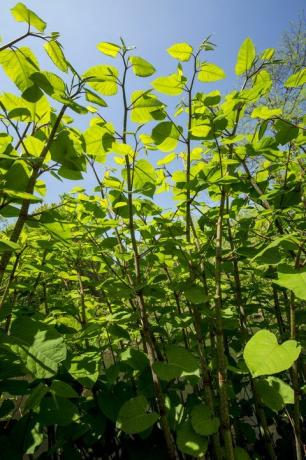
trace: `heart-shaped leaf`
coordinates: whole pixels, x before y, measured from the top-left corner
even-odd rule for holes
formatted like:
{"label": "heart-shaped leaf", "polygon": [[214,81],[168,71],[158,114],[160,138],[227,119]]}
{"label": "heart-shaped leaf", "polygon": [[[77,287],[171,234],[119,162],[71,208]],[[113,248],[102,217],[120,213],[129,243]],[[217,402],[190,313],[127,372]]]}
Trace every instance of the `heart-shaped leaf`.
{"label": "heart-shaped leaf", "polygon": [[289,369],[296,360],[301,352],[301,348],[295,340],[288,340],[280,345],[278,344],[276,336],[272,333],[266,330],[261,330],[256,333],[247,343],[244,350],[244,359],[253,377],[275,374],[283,371]]}

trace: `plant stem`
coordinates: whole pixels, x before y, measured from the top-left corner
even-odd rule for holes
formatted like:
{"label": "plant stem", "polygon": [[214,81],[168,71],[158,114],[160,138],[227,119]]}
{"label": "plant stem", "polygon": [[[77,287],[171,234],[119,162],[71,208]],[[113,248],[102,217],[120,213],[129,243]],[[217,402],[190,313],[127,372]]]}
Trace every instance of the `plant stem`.
{"label": "plant stem", "polygon": [[222,231],[224,210],[226,195],[224,188],[222,186],[219,210],[219,214],[217,222],[216,235],[215,271],[215,281],[216,285],[215,296],[216,333],[218,368],[218,379],[220,402],[220,414],[225,450],[225,456],[227,460],[234,460],[234,454],[229,411],[227,387],[227,378],[226,359],[224,351],[224,343],[222,317],[222,299],[221,276],[222,250]]}
{"label": "plant stem", "polygon": [[[129,156],[125,155],[125,160],[127,179],[128,209],[129,217],[129,230],[131,241],[133,254],[135,273],[135,281],[134,286],[137,304],[140,315],[143,336],[146,346],[157,404],[160,417],[160,421],[169,457],[172,460],[178,460],[179,458],[169,425],[165,403],[160,381],[158,376],[155,371],[153,366],[156,360],[155,358],[156,354],[151,331],[146,305],[141,286],[142,281],[142,277],[140,261],[140,255],[138,249],[138,244],[136,239],[133,209],[133,194],[132,169]],[[128,67],[125,58],[125,54],[123,54],[124,71],[122,83],[122,90],[124,110],[123,121],[123,128],[122,141],[126,143],[127,119],[128,110],[125,86],[127,71]]]}
{"label": "plant stem", "polygon": [[[30,194],[33,194],[34,189],[37,179],[39,175],[39,171],[46,157],[50,147],[53,141],[67,107],[66,105],[63,105],[59,113],[51,130],[48,140],[43,149],[35,165],[34,166],[25,191]],[[10,242],[17,243],[24,226],[28,218],[28,214],[31,202],[27,199],[23,199],[19,215],[16,222],[10,237]],[[12,256],[12,252],[4,252],[0,260],[0,283],[1,283],[6,270],[6,268]]]}

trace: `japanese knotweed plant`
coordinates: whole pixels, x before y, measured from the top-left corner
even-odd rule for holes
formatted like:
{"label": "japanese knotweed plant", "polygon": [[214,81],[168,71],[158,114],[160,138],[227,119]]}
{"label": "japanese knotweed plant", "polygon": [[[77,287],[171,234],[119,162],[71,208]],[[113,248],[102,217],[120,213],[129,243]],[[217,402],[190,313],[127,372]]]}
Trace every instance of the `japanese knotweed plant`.
{"label": "japanese knotweed plant", "polygon": [[[269,70],[275,64],[271,47],[258,54],[250,37],[241,44],[234,70],[242,86],[225,95],[209,86],[225,78],[225,72],[210,57],[215,46],[207,37],[196,50],[187,43],[176,43],[166,50],[175,61],[171,75],[157,76],[155,67],[121,39],[118,44],[102,42],[97,45],[105,60],[81,74],[67,61],[57,33],[46,33],[46,23],[20,2],[11,10],[15,19],[28,25],[25,34],[0,47],[0,64],[19,92],[0,94],[1,121],[0,146],[0,213],[3,218],[0,245],[0,341],[1,445],[7,459],[177,459],[200,458],[224,460],[303,458],[305,443],[305,361],[302,350],[306,340],[304,323],[306,294],[305,245],[305,130],[302,119],[282,114],[282,110],[268,105],[272,82]],[[44,202],[48,174],[62,181],[80,180],[88,170],[96,182],[94,191],[76,187],[53,205]],[[41,70],[33,52],[23,44],[31,39],[41,40],[53,70]],[[284,82],[288,96],[306,83],[305,68],[300,70]],[[110,96],[115,96],[115,113],[108,107]],[[78,117],[88,114],[81,124]],[[78,128],[88,122],[86,130]]]}

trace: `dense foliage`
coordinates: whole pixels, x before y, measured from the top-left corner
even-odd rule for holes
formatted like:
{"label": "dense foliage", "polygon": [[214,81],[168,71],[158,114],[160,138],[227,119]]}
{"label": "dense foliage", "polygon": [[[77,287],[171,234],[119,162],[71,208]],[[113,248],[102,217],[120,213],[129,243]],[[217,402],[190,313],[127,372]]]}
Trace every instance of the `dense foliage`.
{"label": "dense foliage", "polygon": [[[2,217],[0,276],[0,323],[1,458],[12,459],[204,459],[300,459],[304,458],[306,402],[306,365],[302,350],[305,345],[306,261],[305,131],[302,116],[293,116],[269,104],[274,49],[269,48],[258,54],[251,39],[245,39],[238,53],[235,72],[241,79],[242,88],[223,95],[217,90],[206,92],[210,84],[226,77],[222,68],[210,61],[214,45],[208,37],[196,50],[186,43],[173,44],[167,51],[177,62],[171,75],[154,77],[155,68],[122,41],[118,44],[102,42],[97,45],[105,60],[80,75],[66,59],[57,33],[45,33],[46,23],[20,2],[11,10],[15,19],[29,24],[25,34],[0,47],[0,65],[19,90],[17,94],[1,93],[0,174],[0,213]],[[47,188],[43,179],[50,175],[60,180],[80,180],[87,169],[92,171],[97,183],[91,194],[77,186],[53,206],[42,203]],[[24,40],[41,40],[53,71],[41,70],[35,56]],[[299,97],[306,79],[305,68],[287,77],[283,90],[287,97],[298,90]],[[118,94],[122,102],[116,114],[123,121],[117,126],[107,120],[110,109],[104,98]],[[80,130],[81,117],[89,124],[85,131]]]}

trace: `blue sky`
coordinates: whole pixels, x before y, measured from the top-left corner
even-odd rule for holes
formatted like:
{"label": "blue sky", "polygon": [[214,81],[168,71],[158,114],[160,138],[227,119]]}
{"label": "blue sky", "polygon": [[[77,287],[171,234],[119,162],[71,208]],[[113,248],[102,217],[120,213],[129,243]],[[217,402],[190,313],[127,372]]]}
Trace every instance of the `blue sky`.
{"label": "blue sky", "polygon": [[[72,64],[81,72],[93,65],[111,61],[96,50],[96,44],[101,41],[118,42],[121,35],[127,44],[137,46],[137,54],[149,60],[158,70],[158,75],[164,75],[175,71],[176,62],[169,57],[165,50],[173,43],[187,41],[196,48],[206,36],[212,34],[211,40],[217,44],[217,49],[208,59],[223,67],[227,75],[225,82],[215,85],[223,91],[229,91],[238,83],[234,75],[234,66],[237,52],[242,41],[249,35],[259,51],[267,47],[277,47],[280,43],[282,32],[288,28],[290,21],[295,21],[306,5],[303,0],[174,0],[44,0],[27,0],[23,2],[46,21],[48,25],[47,30],[61,32],[60,40],[64,47],[65,53]],[[12,0],[1,0],[0,29],[4,43],[24,32],[26,26],[11,19],[10,10],[17,2]],[[69,190],[76,184],[69,181],[65,184],[48,179],[48,200],[55,200],[59,193]],[[43,67],[53,68],[42,52],[41,43],[32,38],[23,44],[33,47]],[[12,90],[12,87],[1,72],[1,91]],[[93,186],[92,178],[88,176],[85,182],[87,188]],[[149,82],[140,81],[139,85],[149,86]],[[116,121],[116,109],[114,115],[109,116]],[[205,92],[215,88],[209,86]],[[119,106],[115,100],[115,108]]]}

